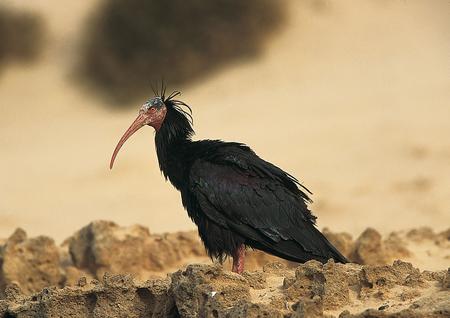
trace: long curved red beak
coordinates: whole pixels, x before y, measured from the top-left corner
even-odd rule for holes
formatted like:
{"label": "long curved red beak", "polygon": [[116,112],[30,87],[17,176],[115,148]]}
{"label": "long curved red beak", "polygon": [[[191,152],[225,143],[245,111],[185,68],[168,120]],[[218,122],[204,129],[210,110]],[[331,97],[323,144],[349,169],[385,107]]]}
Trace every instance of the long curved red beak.
{"label": "long curved red beak", "polygon": [[144,113],[143,114],[139,114],[138,116],[124,134],[118,143],[113,153],[110,163],[110,169],[112,169],[115,159],[120,149],[130,136],[131,136],[138,130],[142,127],[148,123],[146,123],[147,115],[146,117]]}

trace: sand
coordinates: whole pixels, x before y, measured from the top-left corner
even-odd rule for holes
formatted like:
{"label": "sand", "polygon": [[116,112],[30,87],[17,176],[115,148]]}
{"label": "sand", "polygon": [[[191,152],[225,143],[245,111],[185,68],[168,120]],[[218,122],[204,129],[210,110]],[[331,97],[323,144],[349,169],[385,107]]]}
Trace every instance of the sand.
{"label": "sand", "polygon": [[[237,62],[196,84],[181,88],[183,99],[193,107],[197,138],[218,138],[248,143],[260,155],[296,176],[314,192],[314,209],[320,229],[325,226],[356,235],[369,226],[383,233],[426,225],[438,231],[448,226],[450,218],[450,154],[449,55],[448,32],[450,22],[447,1],[375,1],[337,2],[288,1],[290,18],[279,33],[268,43],[264,54],[250,61]],[[144,129],[125,146],[112,172],[108,170],[108,161],[116,142],[135,116],[139,105],[131,105],[128,111],[111,110],[99,97],[90,95],[71,81],[80,36],[79,29],[98,1],[64,3],[52,0],[34,1],[6,1],[14,6],[32,8],[45,16],[50,34],[44,56],[34,65],[14,65],[5,69],[0,76],[0,237],[8,237],[19,225],[33,236],[41,234],[49,235],[59,242],[92,219],[109,219],[123,225],[144,224],[153,232],[187,230],[195,228],[181,207],[179,195],[162,177],[158,170],[151,128]]]}

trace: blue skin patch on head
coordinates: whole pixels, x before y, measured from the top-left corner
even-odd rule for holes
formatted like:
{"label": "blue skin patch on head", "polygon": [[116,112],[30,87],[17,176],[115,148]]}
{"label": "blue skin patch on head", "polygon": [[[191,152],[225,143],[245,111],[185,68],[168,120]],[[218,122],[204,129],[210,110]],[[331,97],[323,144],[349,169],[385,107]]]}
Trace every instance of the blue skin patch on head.
{"label": "blue skin patch on head", "polygon": [[161,98],[159,97],[155,97],[151,99],[147,102],[150,104],[150,107],[155,106],[153,107],[158,107],[158,108],[162,106],[163,104],[163,102]]}
{"label": "blue skin patch on head", "polygon": [[163,106],[164,104],[164,103],[161,97],[155,97],[150,99],[146,102],[144,104],[141,108],[142,111],[147,111],[150,107],[154,107],[159,108]]}

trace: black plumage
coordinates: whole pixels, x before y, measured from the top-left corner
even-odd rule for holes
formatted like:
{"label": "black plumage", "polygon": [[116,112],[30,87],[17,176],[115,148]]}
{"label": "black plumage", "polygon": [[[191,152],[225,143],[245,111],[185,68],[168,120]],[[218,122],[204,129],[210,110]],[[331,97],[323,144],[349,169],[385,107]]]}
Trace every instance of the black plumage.
{"label": "black plumage", "polygon": [[243,246],[255,248],[291,261],[302,262],[313,259],[324,262],[330,259],[340,262],[347,262],[345,258],[320,232],[315,225],[315,217],[307,207],[310,191],[300,184],[297,179],[274,165],[260,158],[247,146],[241,143],[212,140],[193,141],[192,117],[188,111],[184,109],[187,105],[173,98],[178,94],[173,94],[167,98],[161,95],[166,111],[164,119],[155,136],[156,149],[160,168],[165,177],[180,191],[183,204],[192,220],[197,224],[199,234],[210,257],[222,260],[227,256],[238,257],[237,251]]}

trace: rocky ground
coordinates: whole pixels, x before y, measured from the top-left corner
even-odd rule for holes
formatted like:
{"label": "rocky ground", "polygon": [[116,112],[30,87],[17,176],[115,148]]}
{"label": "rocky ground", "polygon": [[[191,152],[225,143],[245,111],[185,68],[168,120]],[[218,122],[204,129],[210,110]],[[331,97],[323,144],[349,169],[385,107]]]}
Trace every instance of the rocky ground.
{"label": "rocky ground", "polygon": [[181,232],[158,235],[141,226],[121,227],[111,222],[99,221],[85,226],[58,247],[50,237],[28,238],[24,230],[18,229],[7,239],[0,242],[0,317],[323,317],[448,317],[450,313],[450,272],[446,268],[450,262],[450,230],[437,234],[428,228],[392,233],[384,238],[374,229],[367,229],[355,241],[349,234],[324,231],[328,237],[354,263],[342,265],[331,262],[321,264],[315,261],[299,264],[284,261],[256,251],[248,251],[247,271],[240,275],[229,271],[229,264],[211,264],[195,232]]}

